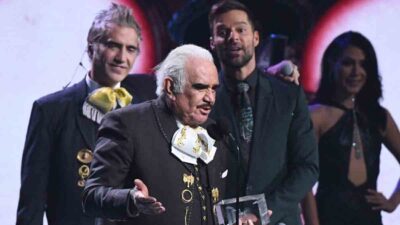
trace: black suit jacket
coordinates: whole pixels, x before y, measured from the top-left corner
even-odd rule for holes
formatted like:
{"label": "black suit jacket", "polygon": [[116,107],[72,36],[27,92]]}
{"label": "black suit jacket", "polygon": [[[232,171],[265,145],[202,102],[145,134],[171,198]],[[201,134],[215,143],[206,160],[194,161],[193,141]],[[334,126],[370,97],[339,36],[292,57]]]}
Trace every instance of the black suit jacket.
{"label": "black suit jacket", "polygon": [[[49,225],[94,225],[94,219],[84,215],[81,206],[81,193],[83,189],[77,185],[79,178],[78,169],[83,164],[77,161],[77,152],[82,149],[94,150],[98,125],[85,117],[82,113],[82,105],[88,94],[86,82],[83,80],[73,86],[41,98],[34,102],[31,114],[22,160],[20,197],[18,206],[17,225],[42,225],[45,211]],[[122,82],[121,86],[126,87],[133,96],[134,103],[155,97],[155,84],[152,77],[144,75],[129,76]]]}
{"label": "black suit jacket", "polygon": [[[254,194],[265,193],[268,206],[273,212],[271,224],[282,222],[291,225],[301,224],[299,215],[298,203],[311,188],[318,178],[318,159],[316,142],[304,94],[300,86],[285,82],[273,77],[268,77],[258,70],[258,80],[254,113],[254,127],[247,175],[246,194]],[[217,92],[217,99],[211,117],[216,120],[227,116],[231,123],[233,132],[239,141],[238,129],[238,123],[227,87],[221,81],[222,85]],[[229,186],[236,186],[235,168],[237,159],[235,155],[230,155],[230,167]],[[230,198],[236,194],[232,188],[228,194]]]}
{"label": "black suit jacket", "polygon": [[[99,138],[96,145],[95,155],[92,165],[92,172],[88,179],[83,196],[83,204],[86,213],[106,218],[119,220],[121,224],[159,225],[182,224],[198,225],[203,224],[214,224],[211,204],[220,200],[219,195],[217,199],[210,198],[210,191],[217,188],[221,196],[224,189],[224,179],[222,175],[226,168],[224,161],[224,147],[217,142],[217,151],[213,160],[208,164],[199,164],[198,168],[200,172],[197,176],[193,165],[182,162],[171,153],[171,142],[174,132],[178,129],[175,118],[166,106],[163,97],[159,97],[158,99],[116,110],[106,115],[99,130]],[[153,196],[165,206],[166,212],[159,215],[143,215],[135,216],[132,198],[129,193],[133,186],[136,178],[143,180],[149,189],[149,194]],[[184,182],[185,174],[195,176],[195,183],[189,184]],[[191,202],[185,202],[182,197],[186,194],[186,199],[190,199],[189,192],[193,194]],[[197,190],[200,186],[204,196],[204,202],[202,202],[202,194]],[[103,220],[100,224],[108,222]],[[206,215],[206,220],[202,219]]]}

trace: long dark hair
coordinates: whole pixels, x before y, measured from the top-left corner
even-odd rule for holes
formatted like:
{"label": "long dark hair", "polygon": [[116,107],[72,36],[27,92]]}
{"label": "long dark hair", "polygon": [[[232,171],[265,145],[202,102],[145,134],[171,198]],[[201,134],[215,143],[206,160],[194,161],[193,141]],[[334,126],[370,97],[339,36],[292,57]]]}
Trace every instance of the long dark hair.
{"label": "long dark hair", "polygon": [[379,103],[379,101],[382,97],[382,91],[381,76],[379,76],[377,59],[375,51],[371,43],[368,39],[358,32],[348,31],[335,38],[328,46],[323,55],[321,73],[321,79],[319,87],[316,94],[315,102],[324,104],[328,104],[335,101],[334,96],[337,88],[334,75],[334,65],[341,56],[344,50],[351,45],[361,49],[365,55],[365,68],[367,75],[366,82],[356,97],[356,104],[361,113],[367,117],[368,121],[378,128],[385,129],[386,121],[386,113]]}

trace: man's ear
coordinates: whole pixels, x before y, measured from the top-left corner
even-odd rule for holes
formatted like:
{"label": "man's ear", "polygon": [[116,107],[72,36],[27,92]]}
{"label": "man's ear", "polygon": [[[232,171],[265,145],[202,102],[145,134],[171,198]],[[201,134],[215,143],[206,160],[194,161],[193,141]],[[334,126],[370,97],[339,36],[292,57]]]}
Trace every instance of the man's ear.
{"label": "man's ear", "polygon": [[169,99],[170,98],[171,100],[175,100],[176,98],[176,97],[173,90],[174,90],[174,88],[173,79],[170,77],[166,76],[164,79],[164,89],[165,93]]}
{"label": "man's ear", "polygon": [[90,59],[92,60],[93,56],[93,52],[94,52],[93,48],[93,44],[89,43],[87,47],[87,52]]}
{"label": "man's ear", "polygon": [[259,43],[259,33],[256,29],[254,32],[254,36],[253,40],[254,42],[254,46],[257,47]]}

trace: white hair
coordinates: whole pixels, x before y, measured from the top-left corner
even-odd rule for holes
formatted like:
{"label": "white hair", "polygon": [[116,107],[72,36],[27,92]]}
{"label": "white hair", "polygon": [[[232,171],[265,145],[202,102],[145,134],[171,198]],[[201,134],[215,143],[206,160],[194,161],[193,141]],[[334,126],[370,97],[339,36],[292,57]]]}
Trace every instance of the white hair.
{"label": "white hair", "polygon": [[185,75],[186,73],[185,67],[186,63],[189,58],[194,57],[208,60],[213,62],[213,58],[211,53],[207,50],[201,47],[191,44],[186,44],[178,47],[172,50],[165,59],[165,60],[158,65],[155,72],[157,79],[157,87],[156,94],[159,96],[164,93],[164,78],[168,76],[172,78],[173,82],[173,89],[172,91],[176,94],[181,92],[182,94],[186,79]]}

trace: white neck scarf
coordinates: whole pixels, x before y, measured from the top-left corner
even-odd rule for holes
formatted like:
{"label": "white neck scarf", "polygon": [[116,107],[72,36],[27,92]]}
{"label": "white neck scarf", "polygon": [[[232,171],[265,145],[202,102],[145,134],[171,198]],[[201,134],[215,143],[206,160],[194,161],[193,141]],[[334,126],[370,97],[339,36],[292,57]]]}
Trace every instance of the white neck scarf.
{"label": "white neck scarf", "polygon": [[197,159],[200,158],[203,162],[207,164],[212,161],[215,155],[217,148],[214,146],[215,140],[210,137],[205,129],[201,127],[193,128],[189,126],[185,126],[178,122],[178,129],[173,136],[172,141],[171,152],[182,161],[188,163],[192,164],[197,165]]}

